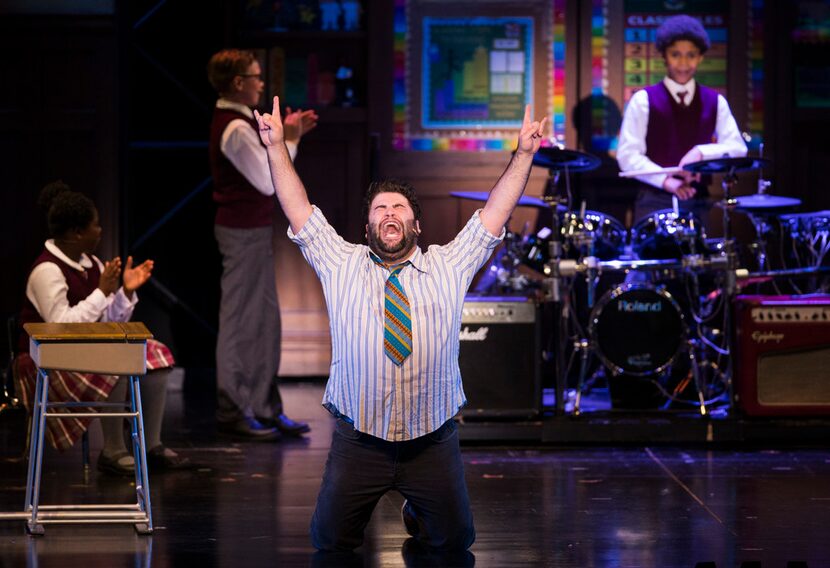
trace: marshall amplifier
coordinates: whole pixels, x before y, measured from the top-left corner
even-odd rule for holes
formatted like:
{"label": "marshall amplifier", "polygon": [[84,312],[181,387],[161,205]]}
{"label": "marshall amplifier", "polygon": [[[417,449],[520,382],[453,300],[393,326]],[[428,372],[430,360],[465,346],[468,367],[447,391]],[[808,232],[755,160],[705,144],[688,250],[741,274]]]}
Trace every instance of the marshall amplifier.
{"label": "marshall amplifier", "polygon": [[463,308],[461,329],[459,362],[464,389],[469,404],[461,410],[464,418],[499,418],[526,419],[536,417],[540,412],[541,389],[541,375],[540,327],[539,309],[535,303],[524,298],[481,296],[467,296]]}
{"label": "marshall amplifier", "polygon": [[735,391],[738,407],[748,416],[791,416],[830,415],[830,295],[807,297],[769,296],[737,296],[736,301],[736,332]]}

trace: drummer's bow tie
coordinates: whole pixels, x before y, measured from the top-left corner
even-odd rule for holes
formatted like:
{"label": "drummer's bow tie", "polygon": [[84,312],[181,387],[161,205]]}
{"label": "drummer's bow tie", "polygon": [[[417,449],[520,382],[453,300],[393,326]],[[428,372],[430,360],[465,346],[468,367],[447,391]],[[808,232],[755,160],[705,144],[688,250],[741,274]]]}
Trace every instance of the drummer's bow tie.
{"label": "drummer's bow tie", "polygon": [[370,253],[372,259],[376,263],[389,269],[390,273],[385,285],[384,304],[384,352],[396,366],[401,366],[405,359],[412,353],[412,339],[410,305],[405,292],[397,276],[404,267],[411,263],[407,261],[394,267],[389,267],[373,254]]}

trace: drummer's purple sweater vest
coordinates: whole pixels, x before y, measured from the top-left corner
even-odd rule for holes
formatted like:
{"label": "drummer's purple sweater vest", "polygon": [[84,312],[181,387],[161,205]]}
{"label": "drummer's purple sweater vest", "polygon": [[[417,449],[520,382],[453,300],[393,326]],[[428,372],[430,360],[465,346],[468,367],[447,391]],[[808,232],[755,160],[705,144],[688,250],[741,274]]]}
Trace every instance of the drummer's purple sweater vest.
{"label": "drummer's purple sweater vest", "polygon": [[274,208],[274,196],[264,196],[247,180],[221,152],[220,145],[222,134],[230,122],[235,119],[242,119],[249,123],[253,129],[257,129],[256,121],[230,109],[214,109],[209,142],[211,169],[214,185],[213,199],[217,206],[215,221],[217,225],[234,228],[254,228],[271,226]]}
{"label": "drummer's purple sweater vest", "polygon": [[717,91],[698,84],[694,96],[689,106],[681,106],[674,99],[662,82],[646,88],[649,101],[649,114],[646,141],[646,155],[654,162],[663,167],[676,166],[685,154],[695,145],[712,143],[715,131],[717,114]]}

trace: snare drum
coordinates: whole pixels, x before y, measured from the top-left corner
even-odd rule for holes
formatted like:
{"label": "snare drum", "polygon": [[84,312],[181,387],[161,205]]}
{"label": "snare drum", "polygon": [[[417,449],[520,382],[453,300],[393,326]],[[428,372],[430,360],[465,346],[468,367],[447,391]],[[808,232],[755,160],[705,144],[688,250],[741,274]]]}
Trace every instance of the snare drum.
{"label": "snare drum", "polygon": [[707,248],[705,241],[706,237],[702,222],[697,216],[690,212],[681,211],[677,217],[672,209],[657,210],[639,221],[632,227],[632,248],[637,254],[640,259],[679,259],[684,255],[693,253],[692,244],[694,242],[694,252],[700,254],[706,252]]}
{"label": "snare drum", "polygon": [[646,284],[626,284],[607,292],[599,301],[591,312],[589,327],[589,332],[598,357],[613,373],[640,376],[659,374],[675,360],[685,344],[687,328],[681,308],[671,295],[663,289]]}

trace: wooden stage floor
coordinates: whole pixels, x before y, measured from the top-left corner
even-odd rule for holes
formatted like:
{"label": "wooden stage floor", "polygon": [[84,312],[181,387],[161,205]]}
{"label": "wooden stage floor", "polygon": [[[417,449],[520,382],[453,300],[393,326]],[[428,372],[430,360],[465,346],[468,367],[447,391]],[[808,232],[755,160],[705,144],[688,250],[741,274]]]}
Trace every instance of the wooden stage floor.
{"label": "wooden stage floor", "polygon": [[[176,566],[225,567],[363,566],[596,567],[830,567],[830,449],[826,443],[800,447],[798,439],[764,444],[682,444],[663,440],[656,444],[466,443],[464,449],[467,476],[476,522],[477,540],[467,555],[449,558],[419,556],[403,545],[407,536],[400,518],[401,496],[389,493],[376,508],[361,554],[348,559],[316,556],[308,540],[308,528],[330,440],[333,421],[319,405],[323,386],[320,382],[296,382],[282,387],[289,416],[310,421],[313,431],[306,438],[274,444],[239,443],[216,435],[212,397],[170,392],[165,427],[165,442],[202,464],[197,471],[153,475],[150,480],[155,531],[152,536],[137,536],[130,526],[47,525],[45,537],[29,538],[21,521],[0,521],[0,566],[59,567]],[[92,473],[88,484],[83,484],[79,447],[63,455],[50,450],[45,457],[44,503],[104,499],[129,501],[135,492],[125,481]],[[0,462],[0,510],[20,511],[24,500],[25,463]],[[21,447],[14,437],[25,434],[0,421],[0,455],[6,459]],[[93,433],[93,461],[97,456],[96,437]]]}

